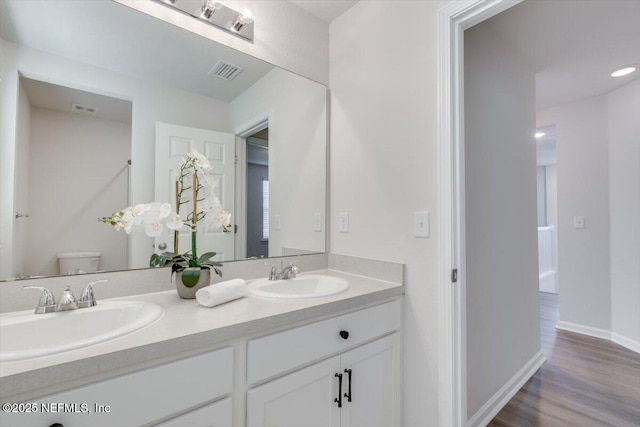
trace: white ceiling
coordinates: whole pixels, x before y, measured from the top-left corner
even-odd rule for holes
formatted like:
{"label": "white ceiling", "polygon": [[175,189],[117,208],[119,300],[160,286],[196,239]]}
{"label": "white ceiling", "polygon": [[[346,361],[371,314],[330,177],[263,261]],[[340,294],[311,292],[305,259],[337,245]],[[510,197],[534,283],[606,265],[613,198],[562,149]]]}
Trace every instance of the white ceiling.
{"label": "white ceiling", "polygon": [[611,78],[610,73],[621,66],[640,63],[640,0],[594,0],[590,1],[528,0],[486,21],[494,33],[509,44],[527,60],[536,72],[537,108],[544,108],[591,96],[604,94],[638,77],[638,72],[623,78]]}
{"label": "white ceiling", "polygon": [[[77,114],[85,115],[90,117],[123,122],[131,124],[132,120],[132,102],[84,91],[21,77],[20,82],[32,107],[42,108]],[[72,103],[95,108],[96,113],[77,112],[72,109]]]}
{"label": "white ceiling", "polygon": [[356,4],[359,0],[289,0],[293,3],[303,9],[307,12],[319,18],[325,22],[330,23]]}
{"label": "white ceiling", "polygon": [[[0,36],[6,40],[88,64],[120,73],[164,84],[226,101],[232,100],[272,69],[272,65],[146,15],[113,1],[41,0],[1,0],[0,5]],[[230,82],[206,75],[220,59],[245,68],[241,74]],[[194,10],[202,4],[202,0],[180,0],[193,3]]]}

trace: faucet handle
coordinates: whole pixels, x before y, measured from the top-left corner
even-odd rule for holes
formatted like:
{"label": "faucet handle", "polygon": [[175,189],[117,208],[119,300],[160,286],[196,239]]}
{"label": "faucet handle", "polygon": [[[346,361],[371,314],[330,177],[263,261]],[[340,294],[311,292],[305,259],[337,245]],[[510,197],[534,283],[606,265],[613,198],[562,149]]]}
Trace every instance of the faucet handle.
{"label": "faucet handle", "polygon": [[295,262],[291,262],[289,265],[290,268],[293,273],[296,274],[300,273],[300,268],[297,266],[296,265],[297,261],[293,261]]}
{"label": "faucet handle", "polygon": [[108,282],[108,279],[103,279],[94,281],[86,285],[82,293],[78,302],[82,308],[94,306],[98,304],[93,291],[93,286],[100,283],[104,283]]}
{"label": "faucet handle", "polygon": [[53,312],[55,311],[55,299],[53,294],[48,288],[40,286],[23,286],[22,289],[34,289],[43,290],[37,306],[34,312],[38,314]]}
{"label": "faucet handle", "polygon": [[56,306],[56,311],[76,310],[78,307],[76,298],[71,289],[68,285],[62,293],[58,302]]}
{"label": "faucet handle", "polygon": [[269,275],[268,279],[271,280],[277,280],[278,278],[278,274],[275,265],[271,264],[270,272]]}

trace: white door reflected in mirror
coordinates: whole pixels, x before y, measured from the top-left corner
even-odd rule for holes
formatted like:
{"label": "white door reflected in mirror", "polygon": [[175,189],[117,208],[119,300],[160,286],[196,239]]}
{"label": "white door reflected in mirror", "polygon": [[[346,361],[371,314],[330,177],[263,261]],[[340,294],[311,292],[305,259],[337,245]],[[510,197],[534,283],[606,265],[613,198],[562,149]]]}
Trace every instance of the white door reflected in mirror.
{"label": "white door reflected in mirror", "polygon": [[[234,155],[235,136],[232,134],[165,123],[156,122],[155,190],[155,202],[169,202],[176,209],[176,183],[180,174],[180,165],[189,152],[194,149],[203,154],[211,164],[212,170],[207,174],[217,182],[215,192],[225,211],[230,212],[234,222],[234,180],[235,174]],[[216,252],[215,261],[233,260],[234,255],[234,239],[232,233],[225,233],[218,229],[213,230],[207,229],[198,232],[198,253]],[[173,230],[165,229],[161,235],[155,237],[156,252],[161,253],[160,245],[165,244],[166,250],[176,253],[186,253],[191,247],[191,232],[185,227],[179,234],[177,251],[173,244],[166,245],[166,242],[174,242]],[[181,206],[180,215],[186,219],[191,203]],[[190,200],[189,194],[185,198]]]}

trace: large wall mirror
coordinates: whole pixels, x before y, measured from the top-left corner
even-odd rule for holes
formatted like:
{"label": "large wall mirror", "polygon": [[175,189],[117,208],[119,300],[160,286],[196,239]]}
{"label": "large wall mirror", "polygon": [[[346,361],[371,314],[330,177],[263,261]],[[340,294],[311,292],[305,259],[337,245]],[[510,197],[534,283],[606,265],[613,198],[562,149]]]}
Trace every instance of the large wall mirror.
{"label": "large wall mirror", "polygon": [[0,0],[0,144],[0,280],[68,274],[69,261],[62,266],[61,259],[83,259],[100,272],[149,267],[149,256],[173,244],[170,232],[152,239],[143,233],[126,234],[100,222],[96,219],[138,203],[171,201],[172,159],[183,157],[193,146],[208,157],[219,184],[217,193],[226,211],[232,213],[233,233],[202,233],[201,239],[215,239],[215,248],[221,261],[325,252],[326,174],[326,87],[322,85],[109,0],[93,1],[55,0]]}

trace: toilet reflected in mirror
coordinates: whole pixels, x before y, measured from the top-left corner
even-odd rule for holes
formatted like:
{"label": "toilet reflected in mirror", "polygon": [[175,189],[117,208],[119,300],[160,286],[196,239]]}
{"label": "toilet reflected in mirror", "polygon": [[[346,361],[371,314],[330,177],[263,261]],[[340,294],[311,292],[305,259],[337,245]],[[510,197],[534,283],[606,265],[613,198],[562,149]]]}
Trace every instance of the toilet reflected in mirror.
{"label": "toilet reflected in mirror", "polygon": [[99,271],[101,254],[100,252],[62,252],[57,254],[59,266],[59,274],[64,275],[82,274],[91,273]]}

